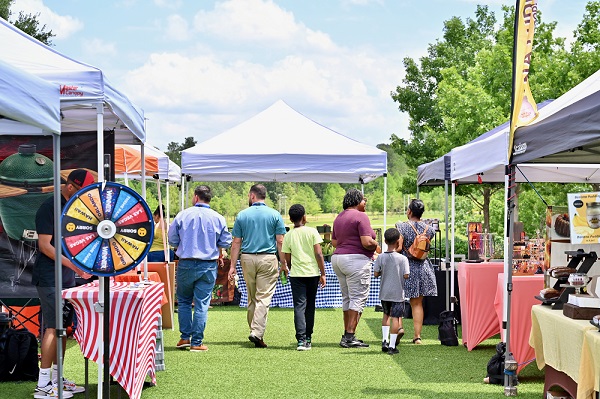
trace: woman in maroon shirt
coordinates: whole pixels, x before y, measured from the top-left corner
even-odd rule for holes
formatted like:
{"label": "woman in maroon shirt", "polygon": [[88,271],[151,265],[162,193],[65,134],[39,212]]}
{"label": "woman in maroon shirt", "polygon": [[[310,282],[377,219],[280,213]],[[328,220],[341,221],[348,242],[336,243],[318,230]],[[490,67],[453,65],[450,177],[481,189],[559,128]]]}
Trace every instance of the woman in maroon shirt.
{"label": "woman in maroon shirt", "polygon": [[371,226],[370,221],[364,210],[364,204],[365,200],[362,192],[356,189],[349,189],[344,197],[343,204],[344,210],[337,216],[333,223],[332,244],[336,248],[332,257],[332,266],[338,278],[342,294],[344,325],[345,330],[339,345],[344,348],[355,347],[369,347],[355,336],[355,331],[366,302],[368,298],[371,275],[372,258],[375,251],[379,249],[375,233]]}

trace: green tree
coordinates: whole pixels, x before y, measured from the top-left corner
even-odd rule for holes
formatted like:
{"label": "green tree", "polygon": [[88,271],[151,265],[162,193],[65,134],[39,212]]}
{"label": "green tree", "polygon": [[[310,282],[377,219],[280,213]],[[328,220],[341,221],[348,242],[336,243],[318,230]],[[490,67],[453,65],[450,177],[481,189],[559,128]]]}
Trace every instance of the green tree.
{"label": "green tree", "polygon": [[[25,33],[35,38],[46,45],[51,46],[52,44],[51,38],[56,36],[52,31],[48,29],[46,25],[40,25],[38,20],[41,13],[31,14],[27,14],[21,11],[20,11],[16,20],[11,23]],[[0,17],[8,21],[12,14],[11,10],[14,0],[0,0]]]}
{"label": "green tree", "polygon": [[183,150],[193,147],[197,144],[196,140],[192,137],[187,137],[182,144],[175,142],[170,142],[167,147],[167,151],[165,153],[171,161],[175,162],[177,165],[181,166],[181,154]]}
{"label": "green tree", "polygon": [[[288,208],[293,204],[299,204],[303,205],[305,209],[307,214],[314,215],[318,214],[322,212],[319,199],[317,197],[313,189],[309,185],[305,184],[300,184],[297,188],[295,195],[288,199]],[[287,215],[287,208],[285,212]]]}
{"label": "green tree", "polygon": [[342,211],[343,199],[345,194],[345,190],[338,184],[327,184],[324,194],[321,200],[321,207],[325,213],[338,213]]}

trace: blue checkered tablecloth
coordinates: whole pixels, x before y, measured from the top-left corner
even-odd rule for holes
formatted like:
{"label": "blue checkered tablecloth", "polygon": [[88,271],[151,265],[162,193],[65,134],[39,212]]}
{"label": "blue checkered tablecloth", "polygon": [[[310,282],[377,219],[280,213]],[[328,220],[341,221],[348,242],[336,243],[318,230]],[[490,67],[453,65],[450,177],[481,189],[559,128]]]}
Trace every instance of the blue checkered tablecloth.
{"label": "blue checkered tablecloth", "polygon": [[[342,307],[342,300],[339,282],[330,262],[325,262],[326,282],[325,288],[317,290],[316,305],[317,308],[337,308]],[[271,302],[271,307],[293,308],[293,302],[291,288],[290,284],[282,285],[279,279],[276,284],[276,289]],[[380,304],[379,298],[380,278],[375,278],[372,273],[369,296],[365,306],[374,306]],[[239,278],[238,283],[238,288],[241,294],[240,307],[247,307],[248,301],[246,285],[243,275],[241,266],[238,260],[236,270]]]}

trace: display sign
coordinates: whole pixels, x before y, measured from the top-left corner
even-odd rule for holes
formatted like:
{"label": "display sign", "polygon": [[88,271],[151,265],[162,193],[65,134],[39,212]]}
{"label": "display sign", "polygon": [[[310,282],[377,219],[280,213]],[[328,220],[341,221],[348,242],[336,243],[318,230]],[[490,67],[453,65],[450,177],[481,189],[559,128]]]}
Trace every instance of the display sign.
{"label": "display sign", "polygon": [[600,192],[591,192],[589,193],[571,193],[567,194],[569,215],[569,227],[571,244],[596,244],[600,243]]}

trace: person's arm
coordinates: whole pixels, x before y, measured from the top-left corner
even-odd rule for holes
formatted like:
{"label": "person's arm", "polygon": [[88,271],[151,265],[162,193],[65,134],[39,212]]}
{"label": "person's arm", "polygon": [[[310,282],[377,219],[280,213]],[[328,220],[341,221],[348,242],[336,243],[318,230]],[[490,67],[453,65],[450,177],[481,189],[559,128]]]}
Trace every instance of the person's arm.
{"label": "person's arm", "polygon": [[370,236],[360,236],[362,246],[366,249],[370,251],[375,251],[377,250],[379,246],[377,241]]}
{"label": "person's arm", "polygon": [[404,279],[408,279],[409,278],[409,274],[404,274]]}
{"label": "person's arm", "polygon": [[374,274],[374,278],[375,276],[376,278],[381,276],[381,267],[379,258],[375,261],[373,270]]}
{"label": "person's arm", "polygon": [[286,262],[288,266],[288,268],[291,268],[292,265],[291,260],[291,253],[284,253]]}
{"label": "person's arm", "polygon": [[242,240],[240,237],[233,237],[230,254],[230,269],[228,273],[228,277],[230,281],[234,280],[236,271],[236,266],[240,251]]}
{"label": "person's arm", "polygon": [[[55,247],[51,243],[52,236],[45,234],[38,234],[38,250],[45,255],[50,259],[55,260]],[[66,267],[72,270],[84,279],[88,279],[92,277],[92,275],[80,269],[71,262],[68,258],[61,254],[61,264]]]}
{"label": "person's arm", "polygon": [[276,240],[277,250],[279,255],[280,265],[280,270],[284,272],[286,276],[287,278],[289,274],[289,268],[288,268],[286,259],[284,254],[282,251],[282,247],[284,236],[284,234],[277,234],[276,236]]}
{"label": "person's arm", "polygon": [[314,250],[315,258],[317,262],[320,272],[319,284],[321,288],[325,287],[326,283],[326,277],[324,263],[324,258],[322,252],[322,248],[320,244],[321,243],[318,243],[314,245]]}

